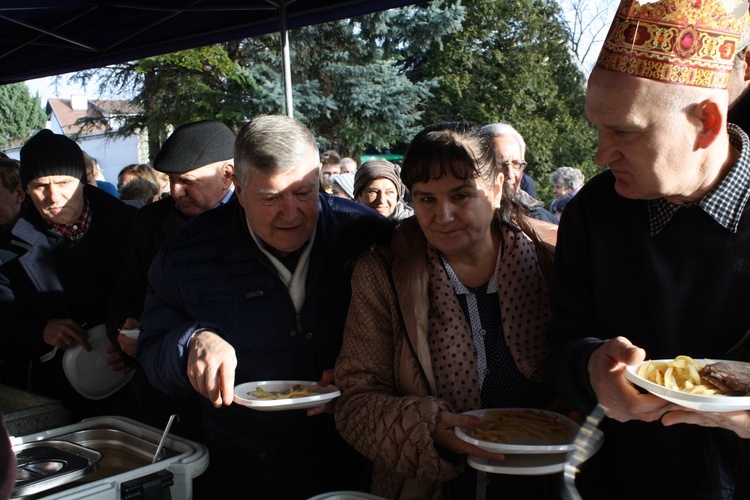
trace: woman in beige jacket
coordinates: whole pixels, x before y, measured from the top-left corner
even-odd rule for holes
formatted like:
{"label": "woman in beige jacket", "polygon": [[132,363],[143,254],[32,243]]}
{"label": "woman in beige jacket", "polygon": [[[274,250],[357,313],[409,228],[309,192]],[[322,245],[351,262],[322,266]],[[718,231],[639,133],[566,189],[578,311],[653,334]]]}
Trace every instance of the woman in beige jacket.
{"label": "woman in beige jacket", "polygon": [[404,160],[401,177],[411,192],[416,216],[401,222],[388,246],[375,247],[356,262],[352,282],[352,295],[342,350],[335,367],[335,379],[343,394],[336,404],[336,424],[343,437],[373,463],[372,493],[391,498],[538,498],[552,495],[550,478],[493,475],[465,467],[465,455],[500,458],[456,438],[453,428],[478,426],[478,418],[460,414],[473,409],[507,407],[547,407],[553,396],[543,380],[542,368],[547,354],[543,331],[550,316],[547,288],[542,270],[548,268],[556,236],[556,226],[526,218],[503,192],[503,174],[499,170],[490,141],[475,124],[447,123],[427,127],[414,138]]}

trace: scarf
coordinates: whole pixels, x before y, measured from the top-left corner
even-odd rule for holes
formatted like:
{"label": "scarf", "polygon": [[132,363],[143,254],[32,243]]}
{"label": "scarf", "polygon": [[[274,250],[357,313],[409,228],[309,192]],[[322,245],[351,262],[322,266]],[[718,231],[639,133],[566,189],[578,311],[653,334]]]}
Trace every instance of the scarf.
{"label": "scarf", "polygon": [[78,241],[83,238],[90,227],[92,216],[88,200],[84,197],[84,206],[81,214],[76,221],[71,224],[57,224],[52,222],[44,221],[49,228],[63,237],[71,241]]}
{"label": "scarf", "polygon": [[[517,368],[529,380],[539,380],[543,378],[543,367],[548,351],[544,330],[551,317],[548,292],[539,264],[534,243],[525,233],[513,231],[505,225],[500,225],[503,254],[499,260],[497,272],[499,305],[502,312],[503,334],[512,354]],[[465,316],[441,261],[440,252],[428,245],[429,301],[429,322],[428,337],[436,388],[438,397],[448,402],[455,411],[460,412],[481,408],[481,400],[477,369],[477,354],[472,337],[471,326]]]}
{"label": "scarf", "polygon": [[295,307],[297,314],[300,314],[305,301],[305,291],[306,279],[309,269],[310,255],[315,238],[317,226],[313,231],[304,248],[295,268],[293,273],[289,271],[283,263],[271,253],[265,249],[262,241],[253,231],[249,223],[246,224],[251,235],[256,241],[261,252],[267,256],[271,263],[277,271],[279,278],[286,287]]}

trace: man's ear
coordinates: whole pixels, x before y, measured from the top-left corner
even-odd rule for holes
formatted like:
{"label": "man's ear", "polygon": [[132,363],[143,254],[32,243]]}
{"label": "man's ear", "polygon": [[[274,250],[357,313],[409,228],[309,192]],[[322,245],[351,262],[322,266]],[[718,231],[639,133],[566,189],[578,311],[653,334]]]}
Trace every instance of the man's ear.
{"label": "man's ear", "polygon": [[493,206],[499,206],[502,196],[503,188],[505,177],[503,173],[499,172],[496,177],[495,184],[493,187]]}
{"label": "man's ear", "polygon": [[750,81],[750,47],[743,48],[743,57],[745,65],[745,69],[743,77],[744,81],[746,82]]}
{"label": "man's ear", "polygon": [[720,136],[726,126],[726,113],[717,102],[712,99],[707,99],[696,105],[696,112],[701,124],[696,144],[698,148],[706,149]]}
{"label": "man's ear", "polygon": [[237,184],[234,174],[234,164],[231,162],[226,162],[222,167],[222,176],[225,186],[227,186],[231,183]]}
{"label": "man's ear", "polygon": [[222,166],[223,170],[223,173],[225,177],[233,178],[234,174],[234,169],[235,169],[233,161],[228,161]]}

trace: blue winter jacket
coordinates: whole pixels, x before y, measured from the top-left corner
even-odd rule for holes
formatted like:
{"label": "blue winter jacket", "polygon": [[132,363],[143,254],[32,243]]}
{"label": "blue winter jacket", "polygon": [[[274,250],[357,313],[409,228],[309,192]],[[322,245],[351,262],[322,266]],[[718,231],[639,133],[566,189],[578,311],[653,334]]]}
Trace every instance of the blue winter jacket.
{"label": "blue winter jacket", "polygon": [[[287,290],[267,257],[261,252],[249,233],[242,207],[236,200],[196,217],[184,225],[157,255],[149,273],[149,286],[138,344],[138,358],[153,385],[166,393],[177,395],[194,391],[186,374],[187,343],[194,332],[205,328],[218,333],[235,348],[238,362],[234,384],[266,380],[319,380],[324,370],[332,369],[341,346],[343,328],[350,296],[349,271],[344,262],[365,247],[379,230],[387,231],[391,224],[369,208],[347,200],[320,194],[320,212],[306,286],[306,301],[298,317]],[[222,447],[236,450],[237,454],[262,456],[291,454],[304,457],[304,450],[314,449],[339,438],[329,414],[310,419],[303,411],[259,412],[234,404],[216,410],[206,398],[201,398],[207,439],[222,443]]]}

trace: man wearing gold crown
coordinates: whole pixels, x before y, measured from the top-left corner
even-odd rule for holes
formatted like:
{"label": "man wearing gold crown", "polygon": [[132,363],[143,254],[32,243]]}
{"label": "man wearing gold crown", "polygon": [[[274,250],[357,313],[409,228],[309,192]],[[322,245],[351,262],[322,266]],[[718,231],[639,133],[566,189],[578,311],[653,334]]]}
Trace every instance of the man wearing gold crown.
{"label": "man wearing gold crown", "polygon": [[698,358],[725,359],[737,356],[735,346],[750,326],[750,184],[750,140],[737,126],[727,123],[727,84],[747,11],[746,0],[623,0],[588,84],[586,115],[600,132],[596,162],[608,169],[590,181],[569,204],[560,226],[552,303],[556,318],[550,326],[550,379],[567,402],[586,412],[598,402],[606,409],[607,418],[600,424],[606,436],[601,450],[583,466],[576,483],[583,498],[750,498],[750,412],[711,413],[690,410],[639,390],[624,377],[625,368],[648,359],[673,358],[682,354]]}

